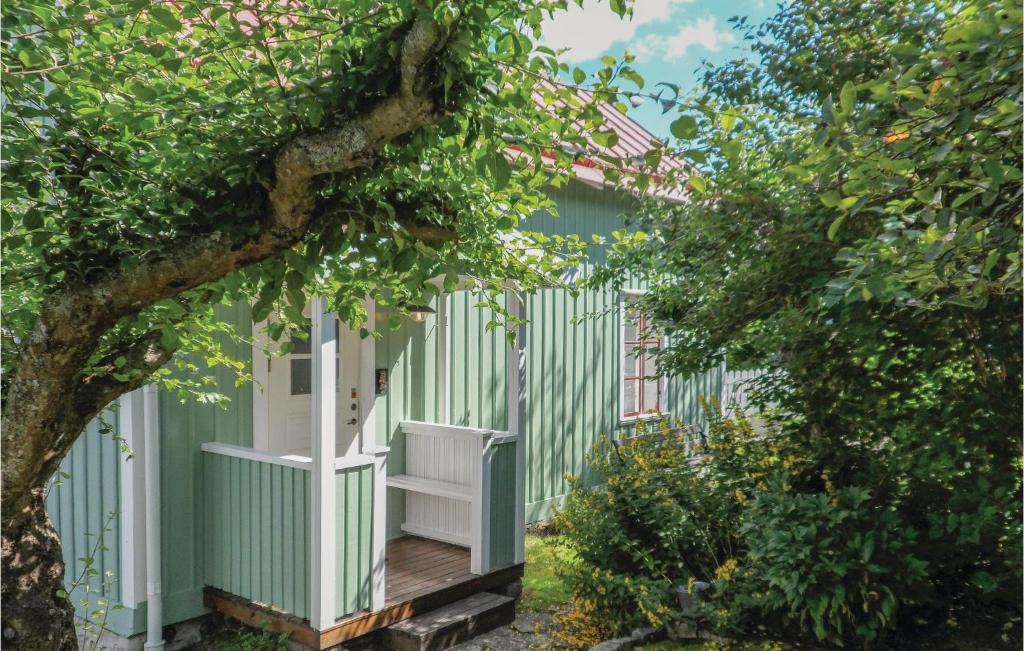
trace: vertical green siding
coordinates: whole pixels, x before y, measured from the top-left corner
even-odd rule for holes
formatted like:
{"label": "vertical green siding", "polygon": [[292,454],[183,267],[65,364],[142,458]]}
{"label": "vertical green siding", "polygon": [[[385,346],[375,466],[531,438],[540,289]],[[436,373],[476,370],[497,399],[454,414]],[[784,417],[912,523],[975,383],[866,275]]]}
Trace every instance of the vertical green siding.
{"label": "vertical green siding", "polygon": [[[551,502],[568,491],[566,474],[589,476],[584,457],[599,437],[615,436],[618,428],[619,398],[619,295],[609,289],[587,289],[574,297],[564,290],[544,290],[528,299],[526,314],[530,322],[527,331],[528,360],[527,375],[528,386],[526,412],[527,459],[526,482],[527,522],[547,517]],[[558,218],[545,214],[536,215],[524,227],[552,234],[578,234],[583,241],[590,241],[594,233],[610,239],[612,232],[624,227],[622,216],[629,206],[617,195],[573,183],[553,193],[559,212]],[[586,277],[595,265],[606,261],[605,245],[591,245],[580,275]]]}
{"label": "vertical green siding", "polygon": [[336,474],[336,512],[335,516],[337,545],[335,586],[336,594],[336,618],[371,607],[372,551],[373,497],[373,465],[340,470]]}
{"label": "vertical green siding", "polygon": [[[609,289],[587,289],[574,297],[562,290],[544,290],[529,298],[527,308],[527,335],[528,357],[526,496],[528,522],[549,517],[552,507],[567,491],[566,474],[581,476],[587,484],[595,481],[584,458],[599,438],[615,436],[626,427],[620,423],[620,393],[621,333],[620,294]],[[613,231],[625,228],[630,206],[626,197],[573,182],[566,187],[552,192],[560,215],[556,218],[546,214],[535,215],[524,227],[552,234],[578,234],[583,241],[590,242],[595,234],[611,241]],[[705,423],[698,397],[721,391],[721,371],[717,369],[693,378],[667,378],[666,410],[684,423]],[[608,245],[590,245],[581,272],[583,278],[606,260]],[[638,282],[628,278],[627,286],[639,288]]]}
{"label": "vertical green siding", "polygon": [[[206,611],[202,605],[204,516],[202,511],[208,497],[203,491],[200,457],[202,443],[215,441],[244,446],[252,446],[252,388],[250,384],[236,386],[236,376],[227,369],[220,367],[211,370],[217,381],[217,391],[230,398],[226,408],[201,403],[191,398],[183,403],[175,396],[162,391],[159,398],[161,450],[162,534],[162,566],[165,601],[165,620],[169,623],[193,617]],[[252,326],[248,306],[239,305],[217,307],[218,316],[235,326],[244,339],[251,336]],[[229,354],[243,361],[251,360],[251,346],[222,336],[221,343]],[[205,373],[208,368],[204,360],[190,359]]]}
{"label": "vertical green siding", "polygon": [[307,470],[209,453],[203,453],[203,502],[205,517],[203,576],[206,584],[302,617],[308,617],[310,589],[310,547],[311,515],[310,474]]}
{"label": "vertical green siding", "polygon": [[669,384],[669,399],[672,406],[672,418],[684,425],[697,425],[703,428],[707,425],[707,416],[701,403],[702,399],[706,399],[712,396],[720,397],[723,389],[723,381],[725,374],[721,367],[716,367],[702,374],[688,378],[676,378]]}
{"label": "vertical green siding", "polygon": [[[502,328],[495,328],[488,332],[485,326],[494,319],[494,312],[488,307],[477,307],[480,298],[467,292],[458,292],[451,295],[451,312],[449,320],[451,331],[451,424],[488,429],[504,430],[507,422],[506,377],[507,344]],[[504,306],[504,296],[496,300]]]}
{"label": "vertical green siding", "polygon": [[[46,508],[62,541],[65,567],[65,582],[69,588],[74,584],[79,585],[70,596],[80,616],[89,617],[80,603],[87,591],[94,597],[102,597],[116,605],[121,598],[120,501],[121,465],[126,456],[121,450],[116,409],[109,409],[89,424],[80,438],[75,442],[54,478],[47,496]],[[90,573],[87,559],[92,558]]]}
{"label": "vertical green siding", "polygon": [[[388,457],[388,475],[405,473],[405,442],[399,426],[402,420],[416,420],[441,423],[441,398],[438,388],[439,332],[437,315],[430,315],[424,323],[416,323],[404,318],[398,330],[392,331],[388,328],[388,311],[380,310],[376,318],[376,326],[382,335],[376,342],[376,357],[375,368],[387,369],[389,373],[387,392],[375,397],[376,443],[391,448]],[[400,527],[405,518],[405,506],[404,491],[389,488],[387,502],[387,538],[402,536]],[[430,305],[436,310],[439,306],[436,297]]]}
{"label": "vertical green siding", "polygon": [[515,550],[515,519],[516,497],[515,493],[516,455],[516,442],[495,445],[490,462],[490,559],[491,567],[495,569],[513,563]]}

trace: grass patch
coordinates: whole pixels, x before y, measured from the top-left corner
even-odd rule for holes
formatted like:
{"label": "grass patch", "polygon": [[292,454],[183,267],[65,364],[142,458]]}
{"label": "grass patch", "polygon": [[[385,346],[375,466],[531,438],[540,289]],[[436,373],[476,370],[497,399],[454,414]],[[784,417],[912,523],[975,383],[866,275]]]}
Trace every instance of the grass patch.
{"label": "grass patch", "polygon": [[523,580],[523,593],[519,604],[522,609],[535,612],[540,612],[564,605],[570,601],[572,595],[559,573],[558,570],[573,562],[572,554],[560,541],[558,536],[547,536],[527,535],[525,545],[526,562]]}

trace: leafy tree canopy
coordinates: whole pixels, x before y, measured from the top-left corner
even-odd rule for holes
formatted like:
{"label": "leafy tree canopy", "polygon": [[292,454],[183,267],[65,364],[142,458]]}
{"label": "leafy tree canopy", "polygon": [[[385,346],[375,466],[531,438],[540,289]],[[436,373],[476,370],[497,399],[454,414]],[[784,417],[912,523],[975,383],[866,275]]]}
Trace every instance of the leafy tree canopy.
{"label": "leafy tree canopy", "polygon": [[[690,200],[670,207],[651,205],[635,222],[644,235],[622,233],[600,281],[613,280],[630,270],[652,283],[645,306],[672,338],[659,362],[671,371],[686,374],[720,364],[770,370],[754,384],[761,401],[775,408],[769,437],[759,432],[759,445],[773,444],[787,465],[743,497],[750,503],[743,530],[752,533],[740,564],[751,581],[734,596],[738,626],[772,625],[839,642],[873,640],[912,627],[914,618],[942,625],[948,615],[983,604],[995,627],[1020,613],[1021,288],[1021,11],[1019,3],[997,0],[960,2],[796,0],[760,26],[735,20],[757,57],[703,70],[704,88],[691,98],[673,97],[673,133],[707,174],[690,180]],[[833,555],[821,566],[792,539],[819,536]],[[841,551],[834,523],[858,520],[856,545]],[[841,582],[854,580],[884,598],[860,603]],[[881,570],[881,554],[891,554],[892,567],[915,568],[916,577]],[[854,507],[831,500],[842,492],[859,497]],[[747,475],[764,472],[752,456]]]}
{"label": "leafy tree canopy", "polygon": [[[572,160],[582,152],[603,161],[612,179],[623,164],[608,152],[616,138],[597,105],[618,100],[618,79],[635,77],[627,65],[613,63],[595,79],[589,94],[551,80],[568,71],[555,52],[536,44],[543,18],[567,0],[496,1],[246,0],[242,2],[107,0],[61,3],[14,0],[3,4],[0,38],[5,145],[2,183],[3,505],[5,631],[14,630],[23,649],[74,646],[70,609],[55,596],[62,589],[59,545],[41,505],[46,483],[87,422],[116,397],[154,378],[183,395],[209,395],[209,365],[227,364],[244,376],[246,368],[219,348],[220,335],[237,336],[216,319],[214,304],[246,301],[256,322],[277,313],[273,338],[304,323],[302,309],[310,292],[321,293],[344,321],[362,323],[367,295],[397,312],[440,291],[427,280],[441,276],[449,289],[461,274],[474,278],[482,291],[497,293],[509,279],[526,291],[553,280],[580,249],[578,240],[516,231],[522,220],[540,209],[555,210],[543,189],[565,182]],[[186,372],[171,375],[170,359]]]}
{"label": "leafy tree canopy", "polygon": [[[369,294],[391,305],[421,302],[437,289],[425,280],[443,274],[450,286],[458,272],[474,276],[492,290],[508,277],[528,288],[546,281],[579,246],[562,238],[507,237],[523,218],[541,208],[555,209],[540,190],[559,179],[573,155],[607,134],[595,102],[616,99],[614,82],[622,66],[598,79],[595,96],[583,98],[570,88],[545,82],[565,69],[551,50],[533,44],[543,16],[565,2],[508,3],[396,2],[139,2],[13,3],[5,6],[3,34],[6,165],[4,180],[4,379],[9,383],[47,295],[77,284],[100,284],[116,275],[144,275],[168,248],[200,239],[253,240],[265,229],[269,189],[274,187],[283,148],[324,154],[321,134],[358,139],[374,136],[361,131],[358,119],[408,83],[433,104],[423,124],[352,159],[346,169],[316,169],[307,228],[280,253],[248,265],[230,265],[147,304],[128,306],[91,352],[86,373],[132,375],[126,348],[149,333],[157,333],[167,349],[202,352],[210,361],[225,361],[210,334],[220,329],[209,306],[221,301],[248,300],[258,322],[275,309],[294,325],[310,290],[325,293],[345,320],[363,319],[358,300]],[[430,24],[424,72],[406,80],[403,58],[417,24]],[[523,153],[512,163],[504,152],[511,144]]]}

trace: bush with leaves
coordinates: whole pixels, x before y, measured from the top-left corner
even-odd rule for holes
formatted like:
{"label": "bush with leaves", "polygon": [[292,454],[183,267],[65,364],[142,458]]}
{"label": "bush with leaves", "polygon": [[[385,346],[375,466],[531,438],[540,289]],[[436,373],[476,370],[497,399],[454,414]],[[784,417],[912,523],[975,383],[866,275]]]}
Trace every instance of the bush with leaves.
{"label": "bush with leaves", "polygon": [[704,446],[663,422],[655,432],[647,432],[641,423],[639,436],[616,443],[600,441],[588,456],[589,467],[604,483],[595,489],[574,476],[569,479],[571,489],[564,506],[555,517],[556,524],[577,560],[565,577],[577,598],[585,600],[601,613],[598,619],[615,634],[637,626],[662,626],[673,618],[676,586],[687,584],[687,579],[711,580],[717,569],[739,553],[738,529],[744,480],[708,463],[709,456],[693,454]]}
{"label": "bush with leaves", "polygon": [[[777,416],[759,424],[735,415],[713,413],[705,448],[663,424],[658,432],[645,432],[617,444],[599,443],[589,461],[605,482],[594,490],[577,481],[556,521],[578,562],[565,573],[575,595],[593,606],[596,619],[617,634],[637,626],[698,625],[731,635],[769,635],[780,638],[803,638],[834,644],[902,644],[918,635],[917,622],[944,622],[949,635],[956,635],[955,620],[973,612],[968,606],[986,605],[995,631],[1013,617],[1005,590],[1021,580],[1013,565],[1019,556],[1019,519],[1014,517],[1017,492],[1002,494],[983,491],[984,504],[964,486],[962,498],[950,497],[948,515],[938,519],[930,502],[951,479],[927,454],[913,464],[898,443],[841,455],[848,467],[834,466],[834,450],[790,435]],[[691,610],[680,610],[676,590],[693,588],[695,580],[713,585]]]}
{"label": "bush with leaves", "polygon": [[705,70],[703,95],[676,103],[682,113],[672,128],[691,157],[709,171],[680,205],[653,205],[635,220],[645,237],[622,235],[597,283],[637,274],[651,283],[643,306],[672,342],[658,360],[664,370],[684,376],[727,361],[732,368],[770,368],[757,384],[763,398],[777,408],[776,441],[804,467],[771,477],[747,497],[739,535],[746,554],[733,573],[735,601],[720,602],[723,622],[746,630],[756,622],[834,642],[892,643],[912,634],[915,621],[950,635],[946,622],[987,617],[1003,621],[1020,617],[1022,369],[1021,198],[1021,7],[1005,0],[851,2],[796,0],[758,27],[737,21],[758,58]]}

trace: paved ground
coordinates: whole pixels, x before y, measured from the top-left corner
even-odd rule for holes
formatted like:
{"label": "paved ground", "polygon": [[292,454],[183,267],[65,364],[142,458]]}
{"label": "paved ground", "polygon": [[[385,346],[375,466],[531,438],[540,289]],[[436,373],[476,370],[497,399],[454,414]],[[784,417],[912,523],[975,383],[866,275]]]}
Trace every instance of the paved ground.
{"label": "paved ground", "polygon": [[551,620],[551,613],[540,613],[524,612],[518,614],[513,623],[476,637],[452,648],[448,651],[521,651],[541,649],[550,646],[551,640],[541,632],[549,627]]}

